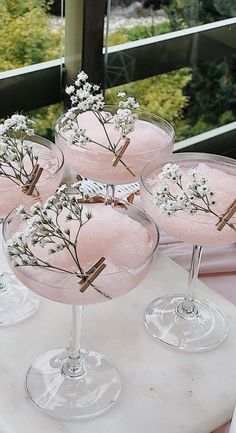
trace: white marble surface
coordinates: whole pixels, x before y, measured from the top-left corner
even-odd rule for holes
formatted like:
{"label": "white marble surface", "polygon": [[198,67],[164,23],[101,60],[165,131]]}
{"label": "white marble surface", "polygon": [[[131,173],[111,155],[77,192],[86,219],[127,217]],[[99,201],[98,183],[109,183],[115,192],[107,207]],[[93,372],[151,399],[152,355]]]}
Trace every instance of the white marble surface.
{"label": "white marble surface", "polygon": [[89,348],[102,352],[111,358],[119,371],[122,379],[123,387],[119,402],[110,411],[95,419],[77,422],[60,422],[48,417],[37,410],[27,399],[24,392],[24,378],[29,365],[36,356],[52,348],[68,345],[70,330],[70,307],[43,299],[41,308],[32,319],[13,327],[0,329],[1,354],[0,361],[0,433],[100,433],[108,431],[112,433],[209,433],[231,418],[236,398],[236,307],[199,282],[197,290],[200,296],[209,298],[220,305],[230,320],[230,333],[227,340],[219,347],[211,352],[199,354],[180,353],[152,339],[147,333],[142,322],[143,313],[146,305],[162,293],[181,293],[187,281],[187,273],[168,258],[158,254],[151,272],[140,286],[127,295],[108,303],[88,307],[85,312],[82,343]]}

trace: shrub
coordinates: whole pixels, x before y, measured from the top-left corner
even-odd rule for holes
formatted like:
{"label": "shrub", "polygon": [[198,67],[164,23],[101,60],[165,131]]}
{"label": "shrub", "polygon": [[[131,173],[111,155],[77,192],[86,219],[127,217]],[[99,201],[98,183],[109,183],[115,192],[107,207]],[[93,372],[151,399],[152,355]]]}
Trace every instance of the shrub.
{"label": "shrub", "polygon": [[110,47],[119,44],[146,38],[159,35],[170,31],[170,24],[168,20],[167,20],[158,24],[148,25],[137,25],[132,28],[123,28],[109,34],[108,42]]}
{"label": "shrub", "polygon": [[16,8],[12,14],[11,7],[7,8],[5,4],[0,4],[0,63],[2,71],[30,64],[37,63],[55,58],[60,55],[60,33],[50,28],[50,19],[43,7],[34,7],[30,9],[21,9],[19,15],[15,15]]}
{"label": "shrub", "polygon": [[188,96],[184,95],[183,91],[187,84],[191,79],[191,73],[188,68],[184,68],[178,71],[160,75],[156,77],[152,77],[147,79],[113,88],[106,91],[106,102],[112,104],[116,102],[116,95],[118,91],[124,90],[130,95],[135,96],[140,104],[142,109],[159,115],[175,125],[182,116],[184,110],[188,104]]}
{"label": "shrub", "polygon": [[[61,36],[59,30],[55,30],[51,27],[50,16],[46,13],[51,2],[48,0],[46,4],[44,0],[5,0],[0,3],[0,64],[1,70],[7,70],[56,58],[60,56],[60,52]],[[55,104],[54,106],[46,107],[40,109],[32,112],[37,121],[37,132],[52,139],[54,135],[54,126],[56,119],[62,112],[61,104]],[[18,110],[21,111],[21,106]]]}

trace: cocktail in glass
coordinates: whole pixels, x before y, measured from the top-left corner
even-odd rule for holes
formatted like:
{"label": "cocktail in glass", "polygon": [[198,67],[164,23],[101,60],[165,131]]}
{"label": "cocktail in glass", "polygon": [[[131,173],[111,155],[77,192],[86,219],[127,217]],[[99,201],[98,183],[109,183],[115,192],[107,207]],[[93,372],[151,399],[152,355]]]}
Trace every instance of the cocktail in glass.
{"label": "cocktail in glass", "polygon": [[[221,231],[217,230],[217,225],[235,198],[236,184],[236,160],[215,155],[196,153],[184,153],[174,155],[164,163],[176,164],[184,173],[181,181],[188,189],[193,179],[191,174],[192,170],[202,177],[203,183],[197,187],[200,195],[205,181],[209,188],[209,195],[204,204],[200,196],[197,201],[198,211],[193,210],[191,203],[189,210],[171,211],[171,201],[167,205],[170,209],[170,216],[166,212],[162,213],[156,203],[156,192],[164,191],[162,182],[159,175],[163,169],[163,164],[156,160],[149,163],[144,169],[141,176],[141,199],[145,210],[157,222],[158,226],[169,234],[184,242],[194,244],[187,291],[185,295],[172,295],[164,296],[153,301],[147,308],[145,314],[145,325],[153,337],[179,349],[190,351],[201,351],[214,348],[224,340],[228,333],[227,321],[222,311],[211,302],[197,299],[193,297],[193,288],[198,275],[202,250],[202,246],[213,246],[224,245],[236,242],[235,217],[230,220]],[[167,186],[172,194],[179,193],[179,200],[185,200],[181,190],[176,184],[171,186],[168,180]]]}
{"label": "cocktail in glass", "polygon": [[[87,270],[87,276],[91,275],[88,269],[102,258],[103,267],[105,262],[105,267],[95,280],[83,290],[77,274],[78,270],[69,251],[65,249],[49,256],[45,248],[35,245],[34,250],[38,257],[50,261],[51,265],[64,270],[42,268],[37,266],[11,266],[17,277],[27,286],[42,296],[60,302],[73,305],[73,323],[70,349],[61,348],[49,351],[35,360],[27,373],[26,384],[27,393],[32,402],[41,410],[54,417],[64,419],[80,419],[92,417],[105,411],[114,404],[120,392],[120,380],[117,371],[106,357],[93,351],[81,349],[79,340],[80,334],[82,305],[104,302],[127,293],[139,284],[148,272],[159,237],[156,225],[146,213],[132,205],[122,201],[117,201],[112,205],[104,205],[104,198],[102,203],[86,204],[82,211],[86,214],[91,212],[93,216],[80,231],[76,250],[81,266]],[[14,210],[6,220],[4,226],[4,235],[7,242],[17,232],[22,231],[23,225],[18,214]],[[69,222],[63,210],[58,219],[61,229],[66,228],[71,240],[74,238],[78,225],[75,221]],[[10,265],[12,259],[10,255]]]}
{"label": "cocktail in glass", "polygon": [[[24,141],[33,146],[33,154],[38,157],[38,165],[44,169],[31,195],[27,195],[27,191],[23,192],[23,185],[14,183],[10,176],[13,174],[11,169],[7,168],[9,177],[0,176],[0,217],[2,222],[12,209],[19,205],[26,204],[32,204],[39,200],[41,196],[45,197],[52,194],[57,188],[60,183],[63,173],[63,165],[64,159],[61,150],[54,144],[45,138],[35,135]],[[14,274],[10,273],[4,274],[0,272],[0,326],[11,325],[26,319],[32,315],[37,309],[40,301],[35,297],[15,278]],[[26,168],[30,168],[30,162],[25,158]]]}
{"label": "cocktail in glass", "polygon": [[[108,195],[114,196],[114,186],[120,184],[128,184],[139,180],[141,172],[146,163],[157,157],[161,162],[163,158],[167,157],[172,153],[175,134],[172,126],[164,119],[154,114],[140,110],[134,110],[138,117],[135,123],[134,130],[127,134],[127,137],[120,139],[120,133],[115,127],[114,123],[108,123],[104,126],[93,111],[88,111],[81,113],[78,109],[77,116],[78,127],[84,130],[89,140],[82,145],[78,143],[70,144],[70,130],[67,126],[68,119],[63,116],[57,121],[56,128],[56,142],[63,152],[65,156],[65,161],[68,167],[83,177],[108,185]],[[119,107],[107,105],[99,115],[105,117],[108,113],[115,114]],[[119,149],[123,146],[127,139],[130,139],[129,144],[121,158],[118,157],[119,153]]]}

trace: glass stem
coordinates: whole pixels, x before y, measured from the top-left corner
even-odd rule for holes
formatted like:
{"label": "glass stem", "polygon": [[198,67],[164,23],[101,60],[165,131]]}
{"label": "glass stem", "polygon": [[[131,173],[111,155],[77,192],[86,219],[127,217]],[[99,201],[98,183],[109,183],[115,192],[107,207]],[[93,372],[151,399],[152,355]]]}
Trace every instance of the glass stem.
{"label": "glass stem", "polygon": [[6,292],[7,290],[7,286],[5,278],[2,272],[1,271],[0,269],[0,295]]}
{"label": "glass stem", "polygon": [[192,255],[190,268],[187,289],[185,295],[184,301],[182,302],[181,306],[178,307],[178,312],[183,316],[190,316],[192,317],[197,315],[198,313],[197,309],[194,303],[194,287],[198,276],[202,253],[202,246],[194,245]]}
{"label": "glass stem", "polygon": [[68,357],[65,363],[62,368],[62,373],[68,377],[80,377],[85,375],[85,369],[81,358],[80,347],[81,326],[82,320],[82,315],[83,307],[79,305],[72,305],[72,325],[71,340],[70,344]]}
{"label": "glass stem", "polygon": [[110,184],[106,184],[106,191],[105,204],[110,204],[114,201],[115,195],[115,185]]}
{"label": "glass stem", "polygon": [[[7,290],[7,285],[2,269],[0,269],[0,295],[5,293]],[[2,255],[1,265],[5,264],[4,263],[3,243],[2,230],[2,225],[3,221],[4,220],[0,219],[0,247]]]}

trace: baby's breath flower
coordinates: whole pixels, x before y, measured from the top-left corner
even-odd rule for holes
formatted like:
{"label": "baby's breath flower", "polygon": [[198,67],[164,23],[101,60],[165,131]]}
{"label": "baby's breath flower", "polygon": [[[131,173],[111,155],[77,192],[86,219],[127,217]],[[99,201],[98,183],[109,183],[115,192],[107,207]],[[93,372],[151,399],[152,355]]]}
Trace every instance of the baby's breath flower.
{"label": "baby's breath flower", "polygon": [[[164,166],[159,174],[159,178],[161,184],[158,190],[153,191],[153,201],[159,209],[160,213],[164,214],[171,215],[178,211],[186,211],[192,215],[198,212],[215,213],[211,210],[210,206],[215,204],[217,202],[213,198],[215,193],[209,188],[207,179],[199,174],[196,168],[190,170],[186,172],[187,176],[187,180],[183,184],[183,173],[179,165],[169,163]],[[171,185],[174,185],[173,192]]]}
{"label": "baby's breath flower", "polygon": [[14,114],[12,116],[4,121],[0,128],[0,136],[4,138],[15,137],[15,138],[19,138],[33,135],[34,131],[32,127],[32,126],[36,123],[24,115]]}
{"label": "baby's breath flower", "polygon": [[124,98],[126,95],[126,93],[124,92],[118,92],[117,95],[118,98]]}
{"label": "baby's breath flower", "polygon": [[18,114],[14,114],[0,124],[0,176],[5,177],[20,186],[28,185],[32,180],[32,173],[38,161],[38,156],[33,154],[33,147],[28,141],[30,136],[34,135],[33,125],[36,123],[24,115]]}
{"label": "baby's breath flower", "polygon": [[[85,273],[80,264],[77,253],[78,236],[82,226],[88,222],[92,217],[91,211],[83,207],[84,193],[80,191],[78,183],[76,183],[77,195],[69,194],[70,188],[63,184],[57,191],[56,196],[49,197],[46,203],[35,203],[28,212],[22,205],[17,209],[17,213],[25,223],[24,231],[15,233],[7,242],[8,253],[14,266],[35,266],[50,269],[55,269],[77,275],[80,279]],[[74,262],[76,271],[71,272],[66,269],[55,266],[50,261],[46,261],[36,256],[34,246],[38,245],[42,248],[46,248],[49,255],[56,254],[67,249]],[[65,210],[68,223],[64,226],[60,226],[58,217],[63,209]],[[70,221],[76,221],[77,230],[70,230]]]}
{"label": "baby's breath flower", "polygon": [[68,185],[64,184],[62,185],[58,188],[56,192],[60,195],[60,194],[65,192],[67,188],[67,186]]}
{"label": "baby's breath flower", "polygon": [[75,87],[72,85],[66,87],[65,91],[69,96],[71,94],[75,91]]}
{"label": "baby's breath flower", "polygon": [[123,109],[119,108],[113,118],[113,122],[116,129],[121,132],[122,137],[124,137],[134,130],[135,124],[136,119],[138,118],[137,114],[133,114],[131,110],[127,108]]}
{"label": "baby's breath flower", "polygon": [[[99,143],[95,142],[89,137],[89,133],[85,129],[80,127],[79,114],[90,110],[103,126],[109,142],[107,149],[115,155],[118,147],[119,147],[121,138],[125,138],[128,134],[134,130],[136,121],[139,116],[134,111],[140,107],[134,97],[126,97],[126,92],[118,92],[116,96],[120,99],[118,103],[118,108],[114,115],[108,112],[103,111],[105,103],[103,93],[98,85],[87,82],[88,77],[86,73],[82,71],[78,74],[73,85],[66,87],[66,93],[70,96],[71,108],[66,112],[62,118],[62,125],[61,130],[66,133],[66,138],[69,145],[73,145],[85,147],[87,143],[92,142],[102,147],[105,147],[103,143]],[[109,134],[106,128],[107,123],[113,124],[115,129],[120,133],[116,143],[112,143],[112,140],[109,140]],[[122,164],[128,169],[125,163]]]}

